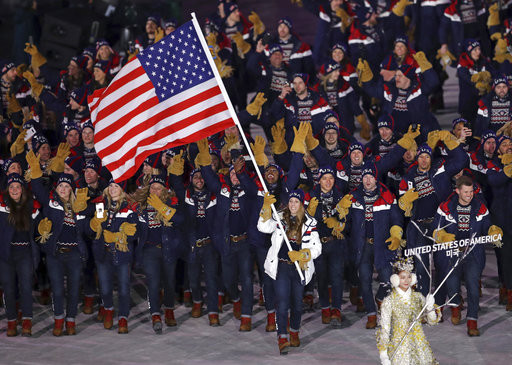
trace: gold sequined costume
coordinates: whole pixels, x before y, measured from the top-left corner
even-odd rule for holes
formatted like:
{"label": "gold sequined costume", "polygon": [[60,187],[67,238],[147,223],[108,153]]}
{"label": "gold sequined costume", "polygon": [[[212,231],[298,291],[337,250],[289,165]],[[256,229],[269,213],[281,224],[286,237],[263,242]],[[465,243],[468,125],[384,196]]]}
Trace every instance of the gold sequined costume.
{"label": "gold sequined costume", "polygon": [[[377,346],[380,351],[387,351],[390,360],[402,338],[406,333],[410,326],[425,304],[425,298],[421,293],[412,291],[410,288],[405,292],[398,288],[394,288],[391,294],[384,299],[381,308],[380,328],[377,331]],[[418,365],[423,364],[425,365],[438,364],[423,331],[420,318],[414,325],[408,335],[398,349],[390,363],[394,365]],[[426,316],[427,323],[433,325],[439,322],[441,315],[439,309],[428,313]]]}

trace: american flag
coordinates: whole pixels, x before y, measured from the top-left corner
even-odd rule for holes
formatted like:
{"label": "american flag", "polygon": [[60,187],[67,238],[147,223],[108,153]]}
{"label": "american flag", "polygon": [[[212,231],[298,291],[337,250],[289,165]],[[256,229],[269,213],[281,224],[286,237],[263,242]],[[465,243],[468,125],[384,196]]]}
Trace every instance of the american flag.
{"label": "american flag", "polygon": [[156,152],[196,141],[221,131],[234,124],[227,106],[199,38],[191,20],[157,43],[147,48],[124,66],[107,88],[95,91],[89,98],[89,106],[93,123],[95,127],[95,149],[102,162],[109,170],[116,181],[122,181],[133,176],[146,157]]}

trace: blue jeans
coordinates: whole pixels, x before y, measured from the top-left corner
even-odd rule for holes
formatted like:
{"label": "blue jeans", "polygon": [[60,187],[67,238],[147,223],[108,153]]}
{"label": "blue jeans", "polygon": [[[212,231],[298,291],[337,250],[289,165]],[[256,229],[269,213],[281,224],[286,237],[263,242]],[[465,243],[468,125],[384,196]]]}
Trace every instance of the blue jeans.
{"label": "blue jeans", "polygon": [[252,249],[256,258],[260,277],[260,282],[262,286],[265,306],[266,311],[269,313],[275,312],[275,302],[274,281],[269,275],[265,273],[264,268],[264,263],[268,252],[268,248],[263,246],[251,246]]}
{"label": "blue jeans", "polygon": [[230,253],[221,257],[222,265],[222,273],[224,284],[232,300],[235,300],[240,297],[240,292],[238,288],[238,282],[240,282],[242,288],[241,295],[242,315],[250,317],[252,314],[253,298],[252,266],[253,262],[249,243],[246,239],[236,243],[230,242]]}
{"label": "blue jeans", "polygon": [[208,314],[218,314],[218,289],[219,289],[217,280],[218,270],[218,254],[211,242],[205,246],[194,248],[194,252],[188,266],[189,280],[190,288],[192,292],[192,298],[195,303],[201,303],[203,298],[200,283],[201,275],[201,271],[204,270],[207,296],[207,310]]}
{"label": "blue jeans", "polygon": [[[414,262],[418,283],[416,284],[417,290],[425,296],[430,292],[430,279],[428,271],[430,270],[429,254],[418,254],[419,258],[414,255]],[[407,228],[407,248],[413,248],[428,245],[432,245],[432,241],[424,237],[417,229],[411,221]],[[418,227],[429,237],[432,237],[432,223],[417,223]]]}
{"label": "blue jeans", "polygon": [[0,260],[0,277],[4,292],[4,300],[6,311],[7,320],[9,321],[17,319],[16,299],[16,295],[18,291],[18,284],[21,303],[21,309],[23,318],[32,318],[32,289],[33,267],[31,250],[30,245],[20,246],[11,245],[11,253],[8,261]]}
{"label": "blue jeans", "polygon": [[88,242],[87,243],[88,258],[83,267],[83,275],[82,279],[83,291],[85,296],[92,297],[96,295],[97,291],[95,273],[96,268],[94,260],[94,256],[91,247],[92,243]]}
{"label": "blue jeans", "polygon": [[461,277],[464,275],[467,292],[467,318],[476,320],[478,319],[479,303],[479,281],[481,277],[482,271],[475,259],[472,255],[468,255],[454,270],[450,275],[446,281],[446,286],[449,299],[456,293],[459,294],[454,298],[453,302],[458,305],[461,303]]}
{"label": "blue jeans", "polygon": [[[368,315],[376,315],[376,308],[372,288],[372,280],[374,264],[374,244],[365,243],[360,264],[358,269],[363,301],[366,311]],[[381,301],[390,293],[390,285],[389,280],[392,273],[392,266],[386,263],[378,272],[379,287],[377,291],[376,298],[377,300]]]}
{"label": "blue jeans", "polygon": [[[344,279],[344,248],[343,241],[337,239],[322,244],[322,254],[314,261],[315,267],[315,271],[318,281],[318,292],[320,305],[322,309],[328,308],[331,306],[335,309],[341,309]],[[329,296],[328,287],[330,283],[332,290],[332,305],[329,304]]]}
{"label": "blue jeans", "polygon": [[82,263],[78,247],[73,247],[71,252],[63,253],[56,253],[55,256],[51,254],[47,254],[47,268],[51,286],[53,306],[54,315],[56,319],[64,318],[64,298],[65,292],[64,279],[66,276],[67,295],[66,318],[70,320],[74,319],[77,314],[77,309],[79,297],[80,283],[80,279],[82,268]]}
{"label": "blue jeans", "polygon": [[128,318],[130,309],[130,273],[131,265],[130,263],[126,263],[118,265],[114,265],[110,256],[106,254],[105,261],[96,261],[99,281],[100,293],[104,308],[108,310],[114,309],[113,298],[114,274],[117,274],[119,303],[118,316],[120,318]]}
{"label": "blue jeans", "polygon": [[277,330],[278,336],[287,336],[287,331],[288,311],[290,311],[290,331],[299,331],[301,322],[302,310],[302,301],[304,289],[303,285],[301,283],[298,273],[294,265],[280,261],[278,265],[278,271],[276,279],[274,282],[274,288],[276,296],[277,318]]}
{"label": "blue jeans", "polygon": [[160,314],[160,294],[161,282],[164,286],[164,293],[163,302],[166,309],[174,309],[175,280],[176,266],[176,261],[175,259],[170,262],[165,261],[162,253],[162,249],[157,247],[156,245],[145,245],[143,249],[143,266],[146,277],[146,282],[148,289],[148,296],[150,311],[151,314]]}

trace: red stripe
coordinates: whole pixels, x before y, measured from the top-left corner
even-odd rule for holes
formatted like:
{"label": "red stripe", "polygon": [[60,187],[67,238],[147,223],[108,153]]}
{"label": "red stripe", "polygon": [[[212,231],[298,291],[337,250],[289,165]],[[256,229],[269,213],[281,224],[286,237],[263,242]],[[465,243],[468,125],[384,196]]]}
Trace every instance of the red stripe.
{"label": "red stripe", "polygon": [[[142,75],[146,73],[142,67],[143,66],[139,66],[122,76],[114,80],[108,87],[103,96],[106,97],[124,86]],[[136,59],[134,59],[127,63],[128,64]]]}
{"label": "red stripe", "polygon": [[[220,94],[220,90],[218,86],[215,86],[198,94],[193,97],[173,105],[159,113],[154,115],[149,119],[125,132],[122,139],[114,141],[101,151],[106,156],[121,148],[125,142],[151,128],[162,120],[187,109],[201,102],[203,102]],[[110,135],[117,130],[123,129],[126,124],[130,121],[132,117],[136,115],[145,108],[142,104],[139,108],[129,113],[118,122],[111,125],[107,128],[105,134],[103,129],[95,134],[95,138],[99,136],[96,140],[96,143]],[[172,124],[177,131],[187,126],[180,122]],[[156,100],[156,104],[158,104],[158,100]]]}

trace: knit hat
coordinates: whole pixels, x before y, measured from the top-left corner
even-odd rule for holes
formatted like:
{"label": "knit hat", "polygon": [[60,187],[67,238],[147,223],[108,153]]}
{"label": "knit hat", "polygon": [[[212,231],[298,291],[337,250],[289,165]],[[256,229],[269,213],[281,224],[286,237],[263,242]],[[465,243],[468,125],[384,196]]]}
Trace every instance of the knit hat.
{"label": "knit hat", "polygon": [[96,53],[102,46],[106,46],[111,47],[109,43],[109,42],[104,39],[101,39],[96,42]]}
{"label": "knit hat", "polygon": [[62,183],[66,183],[73,187],[73,181],[74,179],[72,175],[65,173],[61,173],[57,181],[56,186],[60,185]]}
{"label": "knit hat", "polygon": [[32,151],[33,149],[34,153],[37,153],[39,149],[43,144],[48,144],[49,146],[49,142],[48,140],[44,135],[40,134],[34,134],[31,140],[32,147]]}
{"label": "knit hat", "polygon": [[151,180],[150,178],[149,185],[150,185],[154,183],[158,183],[167,188],[166,177],[163,175],[152,175]]}
{"label": "knit hat", "polygon": [[7,182],[7,186],[9,186],[13,183],[18,183],[22,186],[26,185],[25,184],[25,181],[22,176],[16,173],[11,173],[8,177]]}
{"label": "knit hat", "polygon": [[371,16],[373,13],[374,12],[372,8],[367,7],[363,5],[360,5],[356,7],[355,12],[356,16],[360,21],[362,23],[366,22]]}
{"label": "knit hat", "polygon": [[191,171],[189,176],[190,182],[192,182],[193,176],[197,173],[201,173],[201,170],[198,168],[196,168]]}
{"label": "knit hat", "polygon": [[87,56],[93,59],[95,58],[95,48],[93,47],[88,47],[83,50],[82,55]]}
{"label": "knit hat", "polygon": [[454,129],[457,125],[457,124],[461,123],[465,124],[469,122],[464,118],[462,117],[460,117],[455,119],[452,122],[452,129]]}
{"label": "knit hat", "polygon": [[87,89],[85,86],[81,86],[77,88],[76,88],[71,92],[70,97],[71,98],[77,103],[81,106],[86,106],[87,104]]}
{"label": "knit hat", "polygon": [[503,142],[507,140],[512,140],[511,138],[503,134],[504,135],[502,135],[497,139],[497,143],[496,150],[499,150],[500,147]]}
{"label": "knit hat", "polygon": [[362,173],[361,176],[363,177],[368,174],[373,176],[376,180],[378,176],[377,171],[377,169],[375,164],[373,161],[369,161],[365,163],[362,169]]}
{"label": "knit hat", "polygon": [[5,174],[7,174],[8,171],[10,167],[13,163],[18,163],[21,167],[21,164],[16,160],[12,158],[7,158],[9,159],[4,160],[3,167],[2,165]]}
{"label": "knit hat", "polygon": [[324,125],[323,131],[324,135],[328,130],[336,130],[336,132],[339,132],[339,128],[335,123],[329,122]]}
{"label": "knit hat", "polygon": [[94,170],[99,176],[101,171],[102,166],[101,165],[101,161],[97,158],[91,158],[86,161],[84,168],[84,170],[89,169],[91,169]]}
{"label": "knit hat", "polygon": [[325,74],[328,74],[337,70],[339,70],[341,69],[341,65],[339,63],[332,60],[328,62],[325,68]]}
{"label": "knit hat", "polygon": [[394,129],[394,118],[389,114],[385,113],[379,117],[377,124],[378,128],[385,127],[386,127],[392,130]]}
{"label": "knit hat", "polygon": [[349,147],[349,153],[350,155],[353,151],[358,150],[362,152],[363,152],[363,147],[361,143],[356,141],[356,142],[351,143]]}
{"label": "knit hat", "polygon": [[114,181],[114,180],[115,179],[111,178],[108,185],[112,184],[116,184],[121,187],[122,190],[125,191],[126,191],[127,185],[127,180],[126,180],[119,182]]}
{"label": "knit hat", "polygon": [[432,149],[427,145],[429,144],[423,143],[424,144],[420,145],[417,151],[417,156],[422,155],[420,154],[425,153],[429,155],[430,156],[432,156]]}
{"label": "knit hat", "polygon": [[407,48],[408,46],[408,39],[406,35],[400,35],[396,37],[394,41],[394,45],[396,45],[398,43],[403,43]]}
{"label": "knit hat", "polygon": [[150,15],[149,17],[148,15],[146,22],[149,21],[153,22],[154,23],[158,26],[161,26],[161,18],[156,15]]}
{"label": "knit hat", "polygon": [[98,68],[104,72],[104,73],[108,73],[110,63],[109,61],[97,60],[93,67],[94,68]]}
{"label": "knit hat", "polygon": [[292,77],[292,82],[296,77],[301,78],[304,82],[306,86],[308,85],[309,77],[309,75],[304,73],[294,73]]}
{"label": "knit hat", "polygon": [[164,166],[162,166],[161,156],[161,152],[158,152],[147,157],[144,161],[144,163],[146,163],[152,167],[152,168],[156,168],[160,169]]}
{"label": "knit hat", "polygon": [[270,45],[268,50],[269,56],[276,52],[281,52],[281,55],[283,52],[281,46],[278,44],[274,44]]}
{"label": "knit hat", "polygon": [[475,39],[467,39],[466,42],[466,51],[468,54],[472,52],[471,51],[477,47],[480,47],[480,42]]}
{"label": "knit hat", "polygon": [[79,174],[83,173],[84,167],[84,161],[82,157],[80,156],[68,156],[65,160],[64,162],[72,169]]}
{"label": "knit hat", "polygon": [[24,130],[28,130],[32,128],[38,133],[42,132],[41,131],[40,123],[33,119],[30,119],[23,123],[23,128]]}
{"label": "knit hat", "polygon": [[483,145],[487,142],[486,141],[492,138],[497,142],[497,137],[494,131],[490,130],[488,130],[484,132],[481,137],[481,145]]}
{"label": "knit hat", "polygon": [[304,199],[305,195],[303,191],[304,190],[298,189],[294,190],[289,194],[289,201],[291,198],[295,198],[298,199],[303,205],[304,203]]}
{"label": "knit hat", "polygon": [[173,28],[177,28],[178,23],[177,23],[176,19],[172,18],[168,20],[164,23],[164,28],[173,27]]}
{"label": "knit hat", "polygon": [[78,66],[79,67],[84,70],[87,68],[88,60],[88,58],[83,54],[82,54],[78,56],[73,56],[71,59],[71,61],[75,62]]}
{"label": "knit hat", "polygon": [[230,3],[229,6],[225,7],[224,9],[226,18],[227,18],[235,11],[239,9],[238,5],[234,3]]}
{"label": "knit hat", "polygon": [[285,24],[289,29],[290,31],[293,27],[293,23],[292,20],[288,17],[285,16],[285,17],[280,18],[277,23],[278,27],[281,24]]}
{"label": "knit hat", "polygon": [[328,109],[324,114],[324,115],[323,119],[324,123],[329,123],[328,121],[329,119],[334,117],[338,122],[339,120],[339,118],[337,113],[333,110],[332,109]]}
{"label": "knit hat", "polygon": [[94,127],[93,123],[89,120],[88,120],[82,124],[82,132],[85,128],[89,128],[93,130],[94,132]]}
{"label": "knit hat", "polygon": [[73,122],[69,122],[64,125],[64,135],[66,138],[70,131],[75,130],[80,133],[80,130],[78,126]]}
{"label": "knit hat", "polygon": [[331,167],[327,166],[322,166],[324,167],[320,167],[318,171],[319,177],[320,180],[324,175],[329,174],[331,174],[334,178],[336,175],[334,171]]}
{"label": "knit hat", "polygon": [[8,72],[10,70],[16,67],[14,63],[12,62],[8,62],[3,65],[1,71],[2,76]]}
{"label": "knit hat", "polygon": [[502,83],[508,86],[508,82],[506,77],[502,74],[501,74],[497,76],[496,76],[493,81],[493,87],[496,87],[497,85]]}
{"label": "knit hat", "polygon": [[265,171],[271,167],[273,167],[277,169],[279,176],[280,179],[284,177],[284,172],[282,168],[278,165],[274,163],[270,163],[265,167]]}
{"label": "knit hat", "polygon": [[344,54],[347,54],[347,49],[348,49],[346,44],[339,42],[335,44],[334,44],[331,49],[331,52],[335,50],[335,49],[339,49],[343,51]]}

